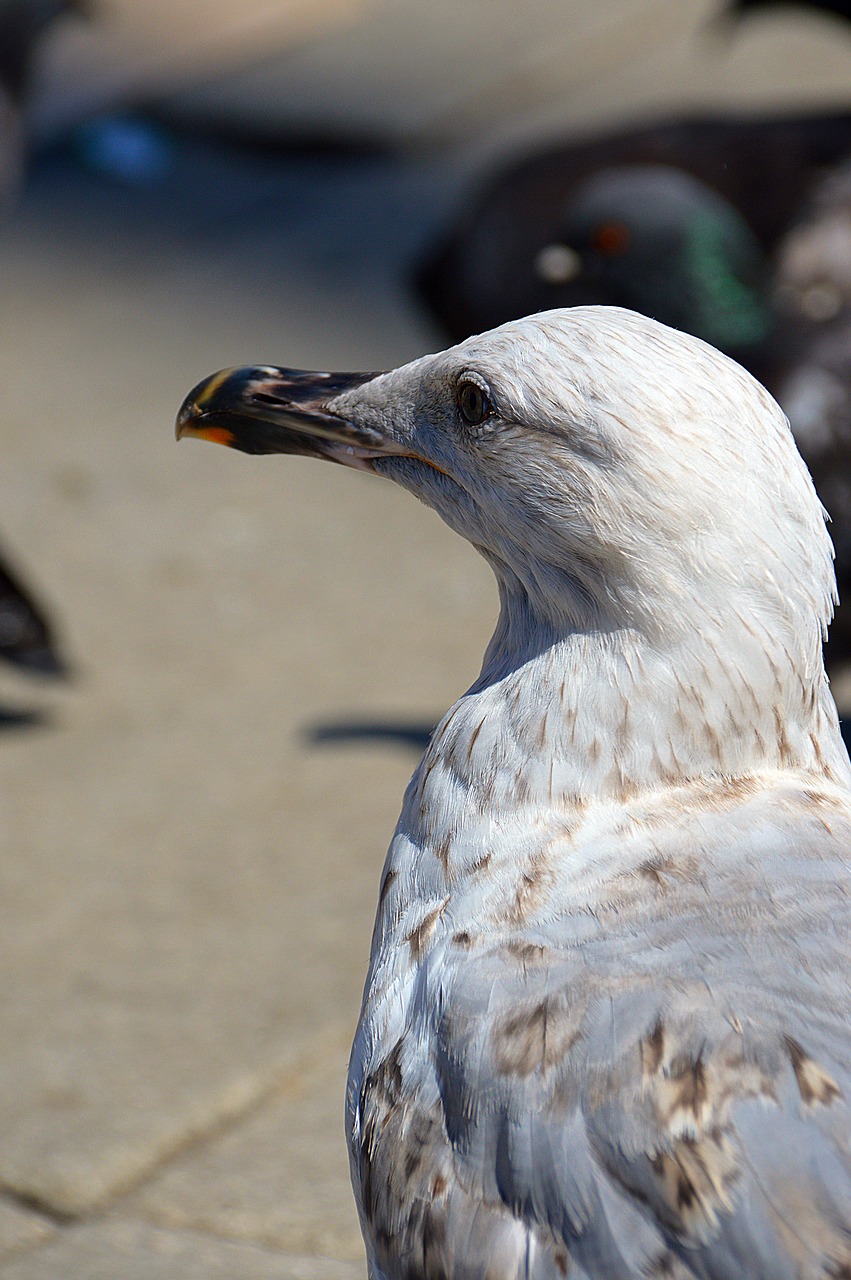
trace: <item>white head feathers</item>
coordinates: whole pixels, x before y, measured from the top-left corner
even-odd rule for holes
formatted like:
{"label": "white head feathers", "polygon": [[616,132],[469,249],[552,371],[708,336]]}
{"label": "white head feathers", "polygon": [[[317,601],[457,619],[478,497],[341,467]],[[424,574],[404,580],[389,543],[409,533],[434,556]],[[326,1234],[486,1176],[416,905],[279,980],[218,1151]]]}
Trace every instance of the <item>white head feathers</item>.
{"label": "white head feathers", "polygon": [[[633,716],[644,714],[644,732],[654,736],[672,711],[691,731],[666,727],[674,759],[685,771],[737,773],[759,766],[810,765],[825,751],[846,767],[822,667],[821,644],[835,599],[832,553],[821,506],[782,412],[765,390],[740,367],[697,339],[620,309],[589,307],[547,312],[510,324],[375,379],[328,406],[389,435],[414,456],[381,458],[372,465],[414,491],[491,560],[500,582],[504,610],[482,674],[488,682],[554,641],[577,682],[578,704],[596,708],[595,734],[630,756],[623,772],[639,784],[648,767],[644,752],[615,733],[606,690],[588,690],[589,671],[632,704]],[[458,411],[458,385],[472,377],[487,398],[491,411],[482,423],[470,426]],[[574,669],[570,655],[582,651],[582,664]]]}

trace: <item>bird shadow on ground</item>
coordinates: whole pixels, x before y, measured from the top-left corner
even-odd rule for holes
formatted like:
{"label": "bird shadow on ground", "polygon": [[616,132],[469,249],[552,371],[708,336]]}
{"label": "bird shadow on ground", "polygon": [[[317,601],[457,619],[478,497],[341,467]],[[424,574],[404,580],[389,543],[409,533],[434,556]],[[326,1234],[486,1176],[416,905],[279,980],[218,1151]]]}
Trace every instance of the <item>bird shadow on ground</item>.
{"label": "bird shadow on ground", "polygon": [[303,737],[310,746],[323,746],[347,743],[362,744],[381,742],[401,746],[420,753],[426,749],[435,725],[399,720],[362,719],[356,720],[319,722],[303,729]]}
{"label": "bird shadow on ground", "polygon": [[[301,733],[307,744],[314,747],[349,743],[364,744],[383,742],[408,748],[420,754],[426,749],[435,725],[414,722],[367,719],[347,721],[322,722],[306,727]],[[847,749],[851,752],[851,719],[845,719],[840,722],[841,733]],[[0,708],[0,731],[5,727],[5,712]]]}
{"label": "bird shadow on ground", "polygon": [[0,734],[9,730],[39,728],[48,726],[51,720],[50,714],[42,709],[30,708],[14,708],[0,705]]}

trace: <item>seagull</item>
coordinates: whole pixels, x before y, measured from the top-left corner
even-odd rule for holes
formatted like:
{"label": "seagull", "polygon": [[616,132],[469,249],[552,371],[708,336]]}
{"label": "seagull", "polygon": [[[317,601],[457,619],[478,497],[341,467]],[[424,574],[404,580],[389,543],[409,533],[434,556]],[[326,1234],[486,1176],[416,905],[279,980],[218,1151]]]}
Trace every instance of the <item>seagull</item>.
{"label": "seagull", "polygon": [[352,1175],[372,1280],[648,1280],[847,1280],[851,1273],[851,1180],[848,1103],[851,1074],[847,869],[851,835],[851,772],[820,654],[836,591],[823,511],[780,408],[752,376],[706,343],[627,310],[594,306],[537,313],[386,373],[328,374],[260,366],[221,371],[185,399],[176,430],[257,454],[282,452],[329,460],[395,480],[432,508],[491,563],[499,585],[500,613],[478,678],[440,722],[409,785],[384,867],[364,998],[349,1068],[346,1118]]}

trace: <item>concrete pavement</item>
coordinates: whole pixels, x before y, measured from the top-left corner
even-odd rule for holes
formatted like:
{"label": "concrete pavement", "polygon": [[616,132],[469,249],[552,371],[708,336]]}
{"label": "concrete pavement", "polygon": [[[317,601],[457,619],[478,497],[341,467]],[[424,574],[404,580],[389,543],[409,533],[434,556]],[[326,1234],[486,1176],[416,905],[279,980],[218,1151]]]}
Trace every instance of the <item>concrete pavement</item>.
{"label": "concrete pavement", "polygon": [[0,240],[3,288],[0,310],[0,537],[53,607],[78,674],[71,688],[40,687],[0,671],[0,706],[41,713],[40,724],[0,730],[0,1275],[11,1278],[273,1277],[331,1280],[363,1274],[362,1251],[348,1180],[341,1114],[347,1050],[359,1003],[381,863],[416,752],[411,745],[475,674],[496,606],[487,569],[430,514],[389,485],[303,459],[255,459],[173,438],[173,415],[188,387],[218,366],[255,359],[318,367],[386,367],[440,344],[405,298],[398,269],[440,198],[423,173],[377,162],[303,161],[273,168],[187,147],[172,178],[152,191],[114,190],[58,161],[44,167]]}

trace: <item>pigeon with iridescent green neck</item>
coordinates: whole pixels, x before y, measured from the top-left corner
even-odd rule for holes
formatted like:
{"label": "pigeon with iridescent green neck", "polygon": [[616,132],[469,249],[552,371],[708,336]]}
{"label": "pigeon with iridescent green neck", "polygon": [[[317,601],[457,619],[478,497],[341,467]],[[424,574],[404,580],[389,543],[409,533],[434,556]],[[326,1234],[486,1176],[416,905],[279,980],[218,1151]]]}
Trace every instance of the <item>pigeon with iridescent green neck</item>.
{"label": "pigeon with iridescent green neck", "polygon": [[560,305],[594,302],[625,306],[695,335],[733,355],[757,349],[769,336],[773,321],[765,296],[768,268],[759,241],[731,204],[702,182],[679,169],[663,166],[622,166],[600,171],[577,188],[565,205],[558,239],[538,249],[533,270],[557,293]]}

